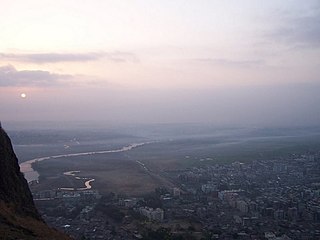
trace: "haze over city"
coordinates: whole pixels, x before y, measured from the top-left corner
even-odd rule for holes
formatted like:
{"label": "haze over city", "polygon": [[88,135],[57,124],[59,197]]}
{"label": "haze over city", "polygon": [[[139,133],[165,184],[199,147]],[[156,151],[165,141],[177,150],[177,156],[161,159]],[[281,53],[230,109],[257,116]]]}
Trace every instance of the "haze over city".
{"label": "haze over city", "polygon": [[0,15],[0,239],[103,240],[210,240],[214,239],[273,240],[320,240],[320,0],[280,0],[120,0],[1,0]]}
{"label": "haze over city", "polygon": [[33,0],[27,1],[3,0],[0,15],[0,117],[3,122],[19,121],[61,121],[90,120],[123,123],[159,123],[204,122],[219,125],[279,126],[318,125],[320,118],[319,74],[320,58],[320,1],[211,1],[207,0],[195,1],[188,0],[166,1],[75,1],[59,1]]}

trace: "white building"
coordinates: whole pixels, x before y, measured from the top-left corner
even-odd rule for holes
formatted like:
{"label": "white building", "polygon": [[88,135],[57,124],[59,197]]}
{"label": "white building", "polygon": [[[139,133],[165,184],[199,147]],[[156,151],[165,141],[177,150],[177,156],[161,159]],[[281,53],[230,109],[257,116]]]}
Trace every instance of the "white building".
{"label": "white building", "polygon": [[144,216],[146,217],[150,220],[159,221],[157,222],[162,222],[164,218],[164,211],[162,209],[158,208],[155,209],[147,207],[140,207],[139,209],[139,213]]}

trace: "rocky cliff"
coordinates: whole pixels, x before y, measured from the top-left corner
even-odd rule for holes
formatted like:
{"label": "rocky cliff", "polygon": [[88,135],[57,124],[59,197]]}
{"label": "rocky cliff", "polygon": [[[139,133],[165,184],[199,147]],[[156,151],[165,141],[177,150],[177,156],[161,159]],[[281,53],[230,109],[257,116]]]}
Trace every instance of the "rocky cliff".
{"label": "rocky cliff", "polygon": [[14,152],[10,139],[0,125],[0,239],[9,239],[7,240],[16,239],[70,239],[69,237],[50,228],[44,223],[35,207],[27,182],[21,172],[18,164],[18,160]]}

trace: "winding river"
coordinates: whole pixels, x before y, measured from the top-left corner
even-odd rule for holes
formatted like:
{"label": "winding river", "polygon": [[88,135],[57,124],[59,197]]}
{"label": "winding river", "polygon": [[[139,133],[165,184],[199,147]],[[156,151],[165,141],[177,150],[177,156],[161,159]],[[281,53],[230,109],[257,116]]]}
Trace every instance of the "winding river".
{"label": "winding river", "polygon": [[[92,188],[91,183],[92,182],[96,180],[92,178],[80,177],[75,175],[81,172],[79,171],[68,171],[70,172],[65,172],[64,175],[69,176],[75,177],[75,179],[80,180],[86,180],[84,184],[86,186],[82,188],[76,188],[77,189],[76,190],[80,191],[78,190],[90,190]],[[61,188],[58,189],[62,190],[73,191],[75,188],[68,188],[65,187]]]}
{"label": "winding river", "polygon": [[[142,146],[146,144],[149,144],[151,142],[146,142],[142,143],[134,143],[127,146],[125,146],[119,149],[111,150],[98,151],[88,152],[76,153],[66,154],[51,156],[42,157],[29,160],[20,164],[20,169],[23,174],[24,172],[24,176],[28,182],[35,181],[39,179],[39,173],[35,170],[33,169],[32,164],[38,162],[47,160],[52,159],[71,157],[83,156],[99,154],[116,153],[128,151],[137,147]],[[93,181],[88,181],[85,183],[86,187],[90,186],[90,182],[94,181],[94,179],[90,179]]]}

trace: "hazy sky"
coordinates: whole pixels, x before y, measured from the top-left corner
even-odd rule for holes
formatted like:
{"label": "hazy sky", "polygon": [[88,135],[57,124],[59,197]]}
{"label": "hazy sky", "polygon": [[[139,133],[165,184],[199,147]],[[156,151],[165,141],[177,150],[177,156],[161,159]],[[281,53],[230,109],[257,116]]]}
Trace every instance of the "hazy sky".
{"label": "hazy sky", "polygon": [[[154,123],[187,122],[204,122],[222,125],[318,125],[320,120],[320,1],[260,0],[156,0],[54,0],[2,0],[0,10],[0,121],[23,120],[104,120],[112,122]],[[26,98],[21,97],[21,93],[26,93]]]}

